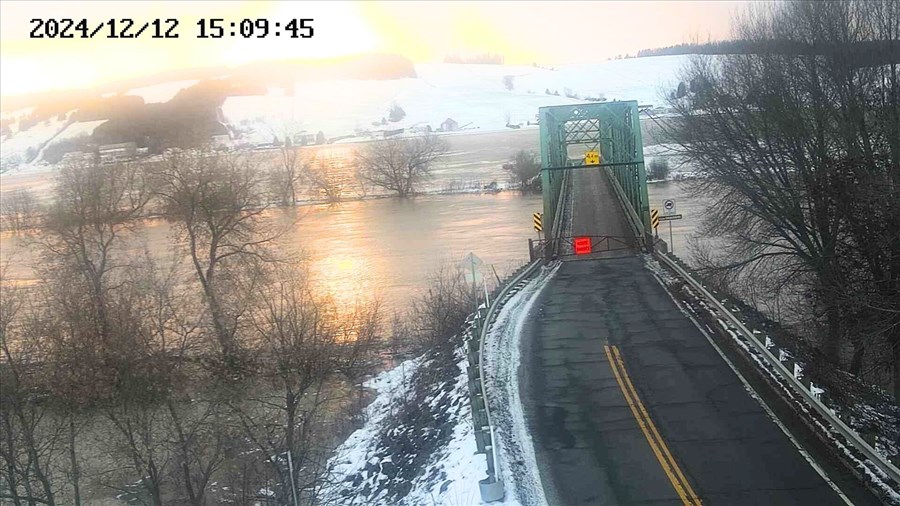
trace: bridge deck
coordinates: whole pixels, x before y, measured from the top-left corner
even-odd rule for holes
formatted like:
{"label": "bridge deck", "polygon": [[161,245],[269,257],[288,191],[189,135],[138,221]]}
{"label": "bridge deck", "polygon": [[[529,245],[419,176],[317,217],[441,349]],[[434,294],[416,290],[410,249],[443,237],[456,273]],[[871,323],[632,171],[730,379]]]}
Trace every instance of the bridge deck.
{"label": "bridge deck", "polygon": [[[548,503],[556,505],[596,504],[613,505],[662,504],[694,504],[681,498],[672,480],[693,489],[704,504],[743,505],[836,505],[844,502],[803,457],[758,403],[694,324],[681,312],[638,255],[620,251],[619,257],[565,262],[540,295],[524,328],[521,376],[522,398]],[[573,234],[628,235],[624,219],[602,173],[585,170],[573,176],[575,196]],[[625,368],[614,371],[606,346],[619,348]],[[645,432],[652,422],[664,441],[652,447]],[[626,398],[629,379],[638,397],[630,405]],[[650,420],[641,419],[635,403],[643,405]],[[660,447],[671,452],[675,462],[669,465]],[[677,477],[680,469],[687,484]]]}
{"label": "bridge deck", "polygon": [[571,235],[576,236],[586,235],[593,236],[613,236],[625,238],[630,247],[626,249],[596,253],[585,258],[605,258],[631,255],[639,250],[638,243],[622,212],[607,176],[599,169],[580,169],[573,172],[571,180],[573,195],[572,203],[573,207],[572,216]]}

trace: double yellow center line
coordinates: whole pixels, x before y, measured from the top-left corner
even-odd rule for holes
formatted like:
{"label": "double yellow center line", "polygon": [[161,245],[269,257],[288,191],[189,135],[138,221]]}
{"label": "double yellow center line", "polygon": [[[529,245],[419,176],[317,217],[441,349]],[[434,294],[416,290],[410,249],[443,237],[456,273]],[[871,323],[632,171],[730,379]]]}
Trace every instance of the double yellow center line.
{"label": "double yellow center line", "polygon": [[640,399],[628,375],[618,347],[606,345],[604,348],[616,379],[631,410],[660,465],[685,506],[698,506],[703,503],[696,494],[676,462]]}

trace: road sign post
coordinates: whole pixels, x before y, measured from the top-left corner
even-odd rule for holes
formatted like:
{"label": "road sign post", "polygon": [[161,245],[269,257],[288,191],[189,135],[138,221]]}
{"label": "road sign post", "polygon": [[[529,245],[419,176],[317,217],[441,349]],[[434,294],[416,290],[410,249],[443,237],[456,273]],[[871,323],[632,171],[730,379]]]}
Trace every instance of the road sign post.
{"label": "road sign post", "polygon": [[464,264],[468,263],[471,268],[472,280],[473,300],[477,300],[477,284],[476,267],[482,266],[483,262],[478,256],[471,252],[464,257],[463,262]]}
{"label": "road sign post", "polygon": [[664,211],[664,215],[669,216],[677,214],[676,211],[676,203],[674,199],[665,199],[663,206]]}
{"label": "road sign post", "polygon": [[675,201],[671,199],[665,201],[664,206],[666,210],[666,215],[657,217],[657,221],[665,221],[669,222],[670,241],[669,246],[670,251],[674,252],[674,245],[672,221],[682,219],[682,215],[678,214],[675,214]]}
{"label": "road sign post", "polygon": [[674,253],[673,231],[672,225],[672,221],[670,219],[668,222],[669,226],[670,238],[670,244],[669,242],[671,252]]}

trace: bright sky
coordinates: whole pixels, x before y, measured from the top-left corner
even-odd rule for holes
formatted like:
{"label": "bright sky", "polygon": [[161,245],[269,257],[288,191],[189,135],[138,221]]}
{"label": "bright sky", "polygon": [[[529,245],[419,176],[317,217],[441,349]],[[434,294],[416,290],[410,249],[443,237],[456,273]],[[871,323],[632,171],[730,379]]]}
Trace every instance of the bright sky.
{"label": "bright sky", "polygon": [[[0,95],[10,95],[53,89],[72,89],[174,69],[239,64],[256,60],[327,57],[366,52],[398,53],[418,62],[439,62],[448,54],[500,53],[509,64],[556,64],[598,62],[620,54],[689,41],[726,38],[731,14],[747,2],[648,2],[536,2],[499,1],[495,2],[314,2],[210,1],[188,2],[35,2],[3,1],[0,5]],[[137,26],[158,18],[178,18],[178,40],[151,39],[145,35],[137,39],[29,38],[33,18],[86,19],[91,27],[111,18],[132,18]],[[295,18],[314,18],[315,36],[310,39],[291,39],[284,36],[253,40],[227,36],[222,39],[198,39],[200,18],[223,18],[227,22],[263,18],[283,24]]]}

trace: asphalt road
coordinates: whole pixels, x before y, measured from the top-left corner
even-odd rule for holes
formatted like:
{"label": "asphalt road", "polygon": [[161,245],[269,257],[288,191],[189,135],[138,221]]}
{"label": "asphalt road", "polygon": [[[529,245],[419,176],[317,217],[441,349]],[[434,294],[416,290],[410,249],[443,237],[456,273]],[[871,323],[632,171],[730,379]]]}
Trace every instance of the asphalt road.
{"label": "asphalt road", "polygon": [[[714,504],[719,505],[838,505],[846,503],[808,463],[698,329],[678,308],[634,250],[622,250],[584,259],[576,256],[565,262],[540,295],[524,328],[521,378],[522,398],[545,493],[551,505],[603,504],[612,505]],[[628,235],[628,229],[605,179],[598,171],[583,171],[574,178],[575,204],[572,229],[574,234]]]}
{"label": "asphalt road", "polygon": [[[623,215],[619,210],[619,205],[608,178],[599,168],[582,168],[573,170],[571,177],[571,187],[573,192],[571,232],[573,236],[594,236],[593,248],[596,252],[582,258],[607,258],[630,255],[637,250],[637,242]],[[571,254],[571,248],[561,248]],[[599,237],[609,237],[606,239],[599,239]]]}

